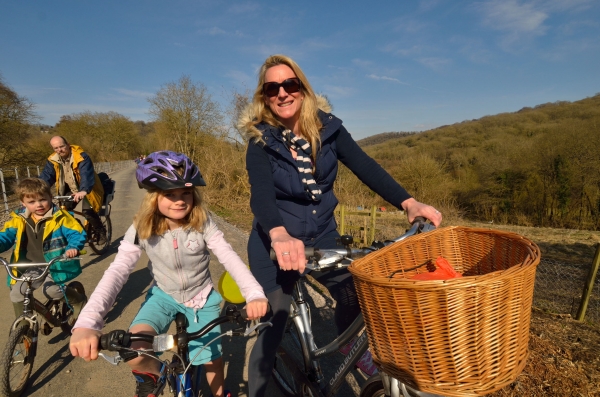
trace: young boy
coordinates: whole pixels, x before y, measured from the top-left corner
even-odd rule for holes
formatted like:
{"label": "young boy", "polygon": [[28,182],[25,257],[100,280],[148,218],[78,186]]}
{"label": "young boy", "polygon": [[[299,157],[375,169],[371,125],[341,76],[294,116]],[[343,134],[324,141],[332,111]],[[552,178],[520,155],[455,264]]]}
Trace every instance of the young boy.
{"label": "young boy", "polygon": [[[21,202],[23,207],[11,213],[12,219],[6,222],[0,233],[0,252],[4,252],[14,246],[10,261],[12,263],[45,263],[58,256],[64,254],[70,258],[75,257],[84,246],[86,239],[86,234],[79,222],[69,213],[53,205],[50,188],[46,182],[38,178],[25,178],[17,184],[15,190]],[[78,260],[55,262],[51,267],[48,276],[35,282],[31,287],[36,288],[43,284],[43,294],[50,299],[61,299],[63,294],[59,285],[63,285],[77,276],[81,273],[81,267]],[[26,286],[21,282],[16,282],[8,276],[8,284],[11,289],[10,296],[17,317],[23,313],[24,294]],[[85,295],[65,286],[65,293],[74,310],[73,321],[77,318],[87,299]],[[34,272],[39,275],[42,270],[38,268],[23,268],[23,272],[27,273]]]}

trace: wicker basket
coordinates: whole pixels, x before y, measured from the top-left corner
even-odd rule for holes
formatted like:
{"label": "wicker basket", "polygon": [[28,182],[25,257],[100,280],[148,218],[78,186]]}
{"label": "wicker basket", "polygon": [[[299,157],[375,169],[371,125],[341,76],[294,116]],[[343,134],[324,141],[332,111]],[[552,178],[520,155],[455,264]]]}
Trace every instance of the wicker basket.
{"label": "wicker basket", "polygon": [[[416,236],[389,246],[353,263],[349,268],[353,276],[365,321],[373,359],[380,369],[407,384],[426,392],[451,396],[476,396],[488,394],[513,382],[523,369],[528,355],[530,317],[536,268],[540,260],[540,249],[532,242],[517,234],[492,230],[461,227],[446,227]],[[426,266],[417,267],[442,255],[464,277],[443,281],[423,281],[409,280],[414,274],[426,272]]]}

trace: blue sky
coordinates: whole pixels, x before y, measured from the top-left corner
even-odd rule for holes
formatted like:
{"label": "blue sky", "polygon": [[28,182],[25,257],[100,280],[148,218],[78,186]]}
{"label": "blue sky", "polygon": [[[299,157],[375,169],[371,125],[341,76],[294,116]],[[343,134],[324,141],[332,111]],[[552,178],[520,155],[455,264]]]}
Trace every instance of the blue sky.
{"label": "blue sky", "polygon": [[271,1],[129,0],[79,1],[0,0],[0,74],[10,87],[36,104],[36,111],[44,123],[53,125],[65,114],[115,111],[134,120],[150,121],[147,98],[155,94],[161,86],[187,75],[206,86],[214,99],[225,105],[232,90],[255,89],[257,69],[268,55],[282,53],[293,57],[305,71],[315,90],[328,96],[337,115],[356,139],[387,131],[416,131],[559,100],[574,101],[600,93],[600,2],[596,0],[515,0],[329,1],[277,2]]}

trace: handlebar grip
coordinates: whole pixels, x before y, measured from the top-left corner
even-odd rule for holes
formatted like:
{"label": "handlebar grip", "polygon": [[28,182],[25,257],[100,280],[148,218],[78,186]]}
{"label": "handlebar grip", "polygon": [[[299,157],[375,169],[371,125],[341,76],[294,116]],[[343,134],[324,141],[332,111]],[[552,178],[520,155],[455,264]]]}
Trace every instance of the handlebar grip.
{"label": "handlebar grip", "polygon": [[422,223],[426,223],[427,219],[426,218],[421,216],[418,216],[414,218],[412,224],[419,222]]}
{"label": "handlebar grip", "polygon": [[129,347],[131,341],[130,334],[123,330],[114,330],[106,334],[101,335],[99,342],[99,349],[102,350],[116,351],[124,347]]}
{"label": "handlebar grip", "polygon": [[[305,247],[305,257],[308,258],[313,257],[315,252],[315,248],[313,247]],[[275,261],[276,259],[277,261],[277,256],[274,250],[274,249],[271,248],[270,253],[270,259]]]}

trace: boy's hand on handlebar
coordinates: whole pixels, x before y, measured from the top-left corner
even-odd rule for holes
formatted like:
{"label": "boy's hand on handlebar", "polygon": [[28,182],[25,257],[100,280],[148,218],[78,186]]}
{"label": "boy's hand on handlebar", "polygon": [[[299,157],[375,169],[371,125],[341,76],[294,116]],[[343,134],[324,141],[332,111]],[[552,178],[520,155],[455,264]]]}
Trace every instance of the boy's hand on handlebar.
{"label": "boy's hand on handlebar", "polygon": [[244,308],[245,309],[249,320],[259,319],[266,315],[267,310],[268,306],[268,299],[257,299],[252,301],[248,302]]}
{"label": "boy's hand on handlebar", "polygon": [[271,245],[277,256],[277,261],[281,270],[295,270],[301,273],[304,272],[307,261],[304,250],[304,242],[289,235],[284,227],[281,226],[271,229],[269,233],[271,240]]}
{"label": "boy's hand on handlebar", "polygon": [[441,212],[437,210],[433,207],[429,205],[416,201],[413,197],[402,202],[401,205],[407,213],[408,220],[411,224],[417,216],[421,216],[429,220],[438,228],[442,221],[442,216]]}
{"label": "boy's hand on handlebar", "polygon": [[77,249],[70,249],[65,252],[65,256],[69,258],[73,258],[77,256],[78,256],[79,252]]}
{"label": "boy's hand on handlebar", "polygon": [[74,357],[82,357],[85,361],[96,360],[98,357],[98,349],[101,332],[97,330],[85,328],[78,328],[73,330],[69,345],[71,353]]}

